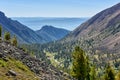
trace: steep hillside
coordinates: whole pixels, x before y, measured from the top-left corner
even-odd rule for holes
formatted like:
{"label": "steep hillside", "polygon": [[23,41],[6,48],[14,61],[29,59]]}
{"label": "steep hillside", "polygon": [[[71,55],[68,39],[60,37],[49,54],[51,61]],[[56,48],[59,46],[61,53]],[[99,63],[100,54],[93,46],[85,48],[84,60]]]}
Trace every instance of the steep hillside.
{"label": "steep hillside", "polygon": [[20,42],[25,43],[42,43],[46,41],[44,40],[39,36],[32,30],[30,29],[26,26],[22,24],[17,21],[12,20],[9,18],[7,18],[3,12],[0,12],[0,23],[3,27],[4,32],[5,31],[9,31],[12,35],[15,35],[19,38]]}
{"label": "steep hillside", "polygon": [[0,42],[0,79],[4,80],[8,79],[11,80],[15,79],[26,80],[30,79],[28,80],[59,80],[72,79],[68,74],[63,72],[64,71],[60,71],[50,64],[47,63],[47,62],[40,60],[42,59],[37,59],[34,57],[30,56],[30,54],[25,52],[24,51],[22,48],[17,48],[14,46],[13,46],[7,42],[1,41]]}
{"label": "steep hillside", "polygon": [[46,26],[44,26],[39,30],[35,32],[44,39],[49,42],[52,41],[59,40],[67,35],[70,31],[60,28],[56,28],[52,26],[44,25]]}
{"label": "steep hillside", "polygon": [[[7,57],[5,55],[4,59],[3,57],[1,58],[0,56],[0,80],[15,80],[13,79],[18,80],[27,80],[25,79],[30,80],[39,80],[40,78],[34,73],[25,65],[21,62],[17,60],[13,59],[15,58]],[[0,54],[1,56],[4,54]]]}
{"label": "steep hillside", "polygon": [[94,16],[86,22],[81,25],[72,32],[71,33],[71,34],[66,37],[67,38],[63,40],[66,41],[78,41],[76,40],[80,41],[81,40],[90,42],[94,48],[102,50],[104,47],[106,50],[107,51],[113,51],[113,53],[120,52],[119,49],[120,43],[119,45],[120,41],[120,3],[118,3],[118,4],[107,9],[102,11]]}
{"label": "steep hillside", "polygon": [[[97,36],[100,32],[105,29],[108,28],[109,28],[115,25],[120,22],[120,3],[107,9],[102,11],[94,16],[90,19],[81,25],[72,32],[71,35],[75,37],[76,38],[82,36],[86,36],[91,34],[91,35],[91,36],[95,37],[93,35]],[[93,33],[96,33],[94,32],[99,33],[95,35],[96,34],[92,34]]]}

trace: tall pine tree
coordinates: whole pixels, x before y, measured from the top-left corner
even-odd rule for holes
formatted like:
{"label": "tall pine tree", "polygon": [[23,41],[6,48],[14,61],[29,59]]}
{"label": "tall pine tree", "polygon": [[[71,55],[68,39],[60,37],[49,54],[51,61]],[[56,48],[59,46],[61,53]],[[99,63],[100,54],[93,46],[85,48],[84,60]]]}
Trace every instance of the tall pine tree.
{"label": "tall pine tree", "polygon": [[109,63],[106,67],[105,74],[105,80],[115,80],[115,75],[114,71],[110,65]]}
{"label": "tall pine tree", "polygon": [[79,46],[75,47],[75,49],[72,55],[72,68],[71,72],[72,76],[79,80],[89,80],[90,79],[89,74],[90,70],[88,57],[86,56],[84,51],[79,47],[77,47]]}

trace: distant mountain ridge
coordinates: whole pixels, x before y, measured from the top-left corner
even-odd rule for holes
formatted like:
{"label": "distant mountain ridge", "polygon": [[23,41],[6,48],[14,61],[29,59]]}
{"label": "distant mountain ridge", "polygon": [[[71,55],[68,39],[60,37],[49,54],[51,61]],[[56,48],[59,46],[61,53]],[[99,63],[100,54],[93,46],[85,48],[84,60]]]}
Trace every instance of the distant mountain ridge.
{"label": "distant mountain ridge", "polygon": [[47,25],[43,26],[40,30],[38,30],[35,32],[40,36],[42,36],[42,38],[49,42],[52,41],[58,40],[61,39],[67,35],[67,34],[71,31],[60,28],[56,28],[52,26]]}
{"label": "distant mountain ridge", "polygon": [[[51,41],[57,40],[65,36],[63,35],[68,33],[64,31],[66,31],[68,30],[63,31],[65,30],[61,30],[61,29],[59,30],[64,32],[60,32],[64,34],[61,34],[61,35],[57,37],[57,33],[59,29],[55,28],[55,29],[51,28],[53,29],[51,31],[50,28],[49,29],[50,32],[48,33],[54,33],[54,35],[49,35],[52,37],[49,37],[49,36],[46,31],[46,35],[42,35],[44,31],[45,34],[45,31],[41,30],[43,32],[41,34],[37,34],[36,31],[31,30],[31,29],[17,21],[11,19],[6,17],[4,13],[0,11],[0,23],[3,27],[3,28],[4,33],[5,31],[9,31],[12,35],[16,35],[20,43],[45,43]],[[58,30],[54,32],[53,30],[56,30],[57,29]]]}
{"label": "distant mountain ridge", "polygon": [[5,31],[9,31],[12,35],[16,35],[22,44],[23,43],[41,43],[45,42],[41,37],[37,35],[34,31],[30,29],[26,26],[22,24],[17,21],[12,20],[9,18],[7,18],[3,12],[0,12],[0,23],[3,27],[4,32]]}
{"label": "distant mountain ridge", "polygon": [[51,25],[56,27],[57,28],[61,27],[62,28],[69,30],[73,30],[74,29],[82,23],[89,19],[90,18],[86,17],[81,18],[83,17],[78,18],[64,17],[10,17],[14,20],[16,20],[23,24],[24,24],[33,30],[35,30],[35,31],[40,29],[43,27],[41,26],[47,25]]}

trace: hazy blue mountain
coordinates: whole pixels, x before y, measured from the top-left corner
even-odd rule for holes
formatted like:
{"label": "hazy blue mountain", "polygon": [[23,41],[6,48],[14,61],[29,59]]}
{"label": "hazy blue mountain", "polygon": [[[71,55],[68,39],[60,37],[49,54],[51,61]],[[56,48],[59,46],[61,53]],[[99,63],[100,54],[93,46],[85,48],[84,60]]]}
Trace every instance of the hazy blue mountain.
{"label": "hazy blue mountain", "polygon": [[42,26],[46,25],[50,25],[54,26],[58,28],[63,28],[69,30],[73,30],[74,29],[82,23],[86,21],[87,20],[89,19],[87,18],[61,18],[57,17],[59,18],[55,17],[51,18],[53,17],[15,17],[11,19],[17,20],[23,24],[24,24],[30,28],[34,30],[38,30],[42,28]]}
{"label": "hazy blue mountain", "polygon": [[16,35],[20,43],[44,43],[52,41],[61,39],[62,38],[68,34],[69,32],[68,30],[57,28],[50,26],[43,26],[40,30],[36,31],[34,31],[26,26],[22,24],[15,20],[13,20],[9,18],[7,18],[3,12],[0,12],[0,23],[3,27],[3,32],[8,31],[13,35]]}
{"label": "hazy blue mountain", "polygon": [[5,31],[9,31],[12,35],[16,35],[18,38],[20,42],[25,43],[42,43],[46,41],[44,40],[39,36],[35,33],[36,32],[32,30],[26,26],[20,23],[19,22],[6,17],[4,13],[2,12],[0,12],[0,23],[3,27],[4,32]]}
{"label": "hazy blue mountain", "polygon": [[36,33],[44,39],[49,42],[52,41],[58,40],[66,36],[70,31],[60,28],[56,28],[52,26],[44,25],[46,26],[44,26],[39,30],[36,31]]}

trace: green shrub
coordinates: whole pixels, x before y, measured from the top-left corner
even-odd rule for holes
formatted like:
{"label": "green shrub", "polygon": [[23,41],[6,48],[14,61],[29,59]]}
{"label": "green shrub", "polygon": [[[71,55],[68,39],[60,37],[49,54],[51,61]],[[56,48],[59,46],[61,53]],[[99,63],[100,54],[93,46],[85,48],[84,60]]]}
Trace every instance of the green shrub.
{"label": "green shrub", "polygon": [[5,67],[6,66],[6,62],[1,59],[0,60],[0,65],[1,67]]}
{"label": "green shrub", "polygon": [[105,80],[115,80],[115,76],[114,69],[109,65],[111,64],[107,64],[105,72]]}
{"label": "green shrub", "polygon": [[12,44],[13,46],[17,46],[18,42],[17,43],[17,39],[15,35],[12,39]]}

